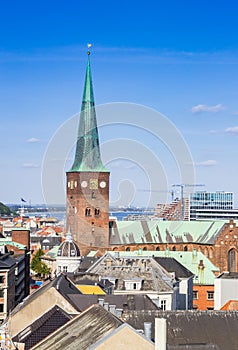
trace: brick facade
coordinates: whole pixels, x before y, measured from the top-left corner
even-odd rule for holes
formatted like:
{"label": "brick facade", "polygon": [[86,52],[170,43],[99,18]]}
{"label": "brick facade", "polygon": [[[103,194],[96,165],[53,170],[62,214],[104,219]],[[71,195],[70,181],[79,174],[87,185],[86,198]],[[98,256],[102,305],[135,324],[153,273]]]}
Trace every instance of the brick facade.
{"label": "brick facade", "polygon": [[111,247],[111,250],[117,251],[135,251],[141,249],[145,251],[148,250],[159,250],[164,251],[168,249],[172,251],[193,251],[195,248],[198,252],[202,252],[206,257],[210,259],[213,264],[220,269],[220,272],[227,271],[238,272],[238,228],[232,219],[228,222],[217,236],[213,243],[209,244],[189,243],[180,243],[166,244],[162,243],[156,244],[155,243],[149,244],[132,244],[120,246],[115,246]]}
{"label": "brick facade", "polygon": [[91,247],[108,247],[109,243],[109,172],[68,172],[67,175],[67,206],[66,204],[67,227],[71,232],[74,239],[77,243]]}
{"label": "brick facade", "polygon": [[198,285],[194,284],[193,289],[193,309],[202,310],[213,310],[214,308],[214,285]]}

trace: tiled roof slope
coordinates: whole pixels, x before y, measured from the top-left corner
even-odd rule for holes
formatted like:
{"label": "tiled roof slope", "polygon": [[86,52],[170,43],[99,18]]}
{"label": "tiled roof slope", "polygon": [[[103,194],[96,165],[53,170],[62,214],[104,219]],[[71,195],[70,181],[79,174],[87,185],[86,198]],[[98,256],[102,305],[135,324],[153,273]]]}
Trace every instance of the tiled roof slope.
{"label": "tiled roof slope", "polygon": [[136,329],[142,329],[144,322],[152,322],[153,335],[154,333],[154,327],[155,317],[164,318],[167,320],[167,334],[168,350],[173,350],[177,349],[182,350],[201,350],[205,349],[214,350],[238,350],[238,339],[237,335],[238,331],[238,321],[237,312],[211,311],[169,311],[165,312],[161,311],[153,311],[148,313],[136,311],[129,314],[126,322]]}
{"label": "tiled roof slope", "polygon": [[229,300],[221,309],[221,310],[226,311],[238,311],[238,300]]}
{"label": "tiled roof slope", "polygon": [[166,269],[167,271],[171,273],[174,272],[176,278],[188,278],[193,276],[192,272],[185,267],[185,266],[178,262],[175,258],[171,257],[154,257],[155,261]]}
{"label": "tiled roof slope", "polygon": [[102,307],[98,305],[93,305],[78,316],[77,316],[66,324],[60,328],[53,334],[44,340],[32,349],[43,350],[73,350],[77,349],[84,350],[88,349],[89,347],[103,337],[119,327],[123,322],[115,316],[108,312]]}
{"label": "tiled roof slope", "polygon": [[213,244],[216,238],[228,222],[222,221],[145,221],[147,222],[139,221],[117,221],[111,230],[110,243],[112,245],[130,244],[163,243],[185,243],[194,242],[202,244]]}
{"label": "tiled roof slope", "polygon": [[102,296],[94,295],[86,295],[70,296],[73,298],[74,302],[77,306],[78,310],[82,311],[94,304],[98,304],[100,299],[101,299],[110,305],[115,305],[116,309],[129,310],[159,310],[158,306],[146,295],[137,294],[133,294],[127,295],[128,294],[118,295],[113,294],[109,295]]}
{"label": "tiled roof slope", "polygon": [[25,343],[25,350],[31,349],[35,345],[50,334],[73,318],[58,306],[55,306],[47,312],[29,326],[23,330],[13,338],[13,342]]}
{"label": "tiled roof slope", "polygon": [[217,278],[222,279],[238,279],[238,272],[224,272],[220,274]]}
{"label": "tiled roof slope", "polygon": [[11,257],[9,253],[5,253],[7,254],[0,255],[0,270],[3,270],[8,269],[12,267],[16,264],[16,260],[15,259]]}
{"label": "tiled roof slope", "polygon": [[12,314],[16,313],[22,309],[27,305],[33,302],[41,295],[42,295],[51,288],[55,288],[65,299],[71,303],[73,307],[77,307],[76,306],[72,304],[69,296],[73,294],[81,294],[81,293],[78,289],[72,282],[72,281],[68,279],[66,275],[62,274],[61,274],[56,277],[56,278],[51,281],[50,281],[38,289],[32,294],[27,297],[22,304],[17,305],[17,307],[13,310]]}
{"label": "tiled roof slope", "polygon": [[89,268],[87,272],[95,273],[110,280],[114,279],[118,279],[117,287],[115,287],[115,290],[124,290],[124,280],[143,280],[143,291],[147,291],[168,292],[173,292],[173,285],[171,275],[153,259],[149,257],[145,258],[138,257],[130,258],[117,257],[113,256],[112,252],[107,252],[104,256],[97,260],[95,264]]}
{"label": "tiled roof slope", "polygon": [[[174,258],[183,265],[190,271],[194,274],[194,278],[193,283],[196,284],[209,285],[213,285],[214,283],[215,276],[214,272],[219,272],[219,268],[213,265],[212,263],[203,253],[195,251],[191,252],[187,251],[186,252],[182,251],[168,251],[170,250],[162,251],[143,251],[139,251],[127,252],[119,252],[119,257],[131,257],[135,256],[146,257],[169,257]],[[200,261],[203,261],[204,268],[200,270],[199,265]],[[117,256],[118,252],[109,251],[112,256]]]}

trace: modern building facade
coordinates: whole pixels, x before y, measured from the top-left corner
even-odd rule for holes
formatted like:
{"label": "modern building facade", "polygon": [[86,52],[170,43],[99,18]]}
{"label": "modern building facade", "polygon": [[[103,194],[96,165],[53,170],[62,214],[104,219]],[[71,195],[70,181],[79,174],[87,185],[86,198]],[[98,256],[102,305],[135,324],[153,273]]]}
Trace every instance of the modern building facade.
{"label": "modern building facade", "polygon": [[234,209],[234,196],[232,192],[219,191],[213,192],[201,191],[197,191],[193,193],[190,193],[189,200],[189,204],[190,220],[215,220],[238,219],[238,209]]}
{"label": "modern building facade", "polygon": [[88,60],[80,118],[74,163],[71,168],[66,174],[67,178],[66,185],[67,199],[66,208],[67,228],[71,231],[73,238],[78,244],[87,246],[108,247],[109,241],[109,177],[110,173],[104,166],[101,159],[97,124],[92,81],[89,56],[91,52],[88,52]]}
{"label": "modern building facade", "polygon": [[164,220],[174,221],[181,220],[185,221],[204,220],[227,220],[231,219],[238,220],[238,209],[234,209],[234,196],[232,192],[219,191],[215,192],[197,191],[189,194],[189,196],[182,199],[176,198],[173,202],[165,204],[157,204],[155,211],[155,216]]}

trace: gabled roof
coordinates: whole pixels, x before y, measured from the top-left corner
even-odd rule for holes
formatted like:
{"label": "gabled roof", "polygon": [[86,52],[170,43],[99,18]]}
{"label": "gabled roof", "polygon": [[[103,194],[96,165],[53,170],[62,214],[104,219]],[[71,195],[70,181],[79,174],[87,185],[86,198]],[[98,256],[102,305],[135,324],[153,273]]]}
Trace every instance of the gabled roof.
{"label": "gabled roof", "polygon": [[115,289],[120,290],[124,289],[123,281],[139,281],[143,282],[143,291],[146,292],[152,291],[173,293],[173,284],[171,275],[151,257],[141,258],[143,257],[137,256],[132,258],[130,257],[119,257],[113,254],[113,252],[108,252],[94,263],[87,271],[88,272],[97,274],[102,277],[107,278],[111,281],[116,280],[118,281],[117,286]]}
{"label": "gabled roof", "polygon": [[66,350],[73,350],[77,349],[84,350],[88,349],[89,347],[100,339],[108,334],[120,326],[123,322],[115,316],[108,312],[102,307],[98,305],[93,305],[78,316],[73,319],[60,328],[50,336],[48,337],[36,346],[35,349],[40,350]]}
{"label": "gabled roof", "polygon": [[226,311],[238,311],[238,300],[230,300],[226,303],[225,303],[221,309],[221,310]]}
{"label": "gabled roof", "polygon": [[187,243],[191,242],[203,244],[213,244],[215,240],[227,223],[226,221],[116,221],[111,229],[110,241],[110,245],[134,244],[161,243]]}
{"label": "gabled roof", "polygon": [[44,339],[67,322],[72,319],[72,316],[66,313],[63,309],[56,305],[54,307],[44,314],[29,326],[24,329],[13,338],[13,342],[25,343],[25,350],[31,349],[32,347],[43,339]]}
{"label": "gabled roof", "polygon": [[51,288],[55,288],[77,311],[77,306],[73,304],[73,303],[70,298],[70,295],[75,294],[81,294],[81,293],[71,280],[67,278],[67,276],[63,274],[60,274],[54,279],[45,284],[30,295],[25,299],[23,303],[19,304],[13,311],[12,314],[18,312],[22,309],[27,305],[35,301],[38,297],[42,295]]}
{"label": "gabled roof", "polygon": [[[121,252],[110,251],[110,255],[116,256],[132,258],[135,256],[146,257],[170,257],[174,258],[185,267],[194,274],[194,279],[192,283],[202,285],[213,285],[216,278],[214,272],[218,272],[221,270],[212,264],[212,263],[204,254],[195,250],[193,252],[187,251],[173,251],[169,250],[161,251],[145,251],[139,250],[137,251],[125,252]],[[198,266],[202,260],[204,268],[202,269]]]}
{"label": "gabled roof", "polygon": [[222,273],[218,276],[216,277],[219,279],[238,279],[238,272],[224,272]]}
{"label": "gabled roof", "polygon": [[177,349],[182,350],[200,350],[204,349],[215,350],[213,349],[221,350],[238,350],[238,323],[237,312],[213,311],[161,311],[141,312],[137,310],[136,312],[128,314],[127,321],[134,329],[142,329],[144,322],[152,322],[152,328],[154,333],[155,318],[165,318],[167,321],[167,336],[168,350],[173,350]]}
{"label": "gabled roof", "polygon": [[176,278],[189,278],[193,276],[193,273],[189,270],[183,265],[174,258],[172,257],[154,257],[155,261],[162,266],[169,272],[171,273],[174,272]]}
{"label": "gabled roof", "polygon": [[105,349],[109,349],[113,348],[115,350],[129,349],[132,350],[154,350],[155,344],[151,341],[147,339],[130,326],[125,323],[114,330],[91,346],[90,345],[90,350],[101,349],[101,348]]}
{"label": "gabled roof", "polygon": [[93,295],[81,295],[75,296],[77,295],[71,296],[77,306],[78,310],[82,311],[94,304],[99,304],[99,302],[108,303],[108,305],[115,305],[115,309],[130,310],[158,310],[159,308],[147,295],[143,294],[125,294],[117,295],[113,294],[103,296]]}
{"label": "gabled roof", "polygon": [[0,255],[0,270],[6,270],[6,269],[8,270],[15,266],[16,265],[16,261],[13,257],[8,254],[10,253],[7,253]]}

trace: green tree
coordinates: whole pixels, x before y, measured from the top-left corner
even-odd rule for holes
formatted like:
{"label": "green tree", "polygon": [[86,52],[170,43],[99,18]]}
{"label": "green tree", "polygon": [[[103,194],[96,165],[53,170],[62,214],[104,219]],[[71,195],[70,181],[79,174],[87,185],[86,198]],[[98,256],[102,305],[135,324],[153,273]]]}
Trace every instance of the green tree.
{"label": "green tree", "polygon": [[50,272],[50,268],[43,262],[42,262],[41,258],[44,254],[43,250],[41,249],[39,249],[34,256],[31,262],[31,269],[39,275],[41,276],[45,276],[49,274]]}

